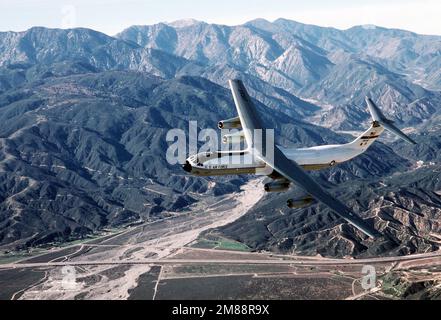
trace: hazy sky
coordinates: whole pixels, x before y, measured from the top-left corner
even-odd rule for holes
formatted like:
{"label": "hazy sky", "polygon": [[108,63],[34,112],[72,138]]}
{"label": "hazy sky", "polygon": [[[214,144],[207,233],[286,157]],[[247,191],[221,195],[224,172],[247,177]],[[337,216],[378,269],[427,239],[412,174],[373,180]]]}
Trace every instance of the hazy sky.
{"label": "hazy sky", "polygon": [[264,18],[272,21],[280,17],[291,19],[301,22],[334,27],[345,29],[355,25],[372,24],[388,27],[401,28],[425,34],[436,34],[441,35],[441,0],[331,0],[298,0],[137,0],[0,0],[0,31],[10,30],[19,31],[25,30],[32,26],[43,26],[56,28],[87,27],[113,35],[132,25],[142,25],[160,22],[169,22],[186,18],[192,18],[208,22],[232,25],[240,24],[256,18]]}

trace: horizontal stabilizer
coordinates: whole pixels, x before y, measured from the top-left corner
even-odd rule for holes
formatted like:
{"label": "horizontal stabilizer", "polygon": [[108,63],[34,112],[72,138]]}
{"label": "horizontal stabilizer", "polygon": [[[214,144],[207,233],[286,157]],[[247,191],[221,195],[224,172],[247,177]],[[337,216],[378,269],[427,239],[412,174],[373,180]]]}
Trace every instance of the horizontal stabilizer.
{"label": "horizontal stabilizer", "polygon": [[386,118],[382,112],[374,102],[368,97],[366,97],[366,102],[368,106],[368,108],[374,121],[378,123],[387,130],[392,133],[411,144],[416,144],[416,142],[408,136],[395,126],[393,121]]}
{"label": "horizontal stabilizer", "polygon": [[381,124],[385,129],[411,144],[417,144],[415,141],[405,134],[393,124],[391,123],[381,123]]}

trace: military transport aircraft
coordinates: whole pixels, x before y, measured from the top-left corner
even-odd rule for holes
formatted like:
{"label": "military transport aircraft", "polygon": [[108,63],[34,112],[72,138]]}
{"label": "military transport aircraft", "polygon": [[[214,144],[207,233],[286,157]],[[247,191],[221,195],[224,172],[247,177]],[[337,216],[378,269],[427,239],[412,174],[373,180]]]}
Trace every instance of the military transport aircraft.
{"label": "military transport aircraft", "polygon": [[[299,208],[309,206],[317,200],[324,204],[348,222],[370,237],[375,238],[380,236],[379,232],[367,224],[339,200],[335,198],[326,191],[313,179],[304,170],[318,170],[331,167],[352,159],[365,152],[382,133],[385,129],[412,144],[417,144],[397,128],[392,121],[387,119],[371,99],[366,96],[366,101],[373,120],[370,128],[354,141],[346,144],[318,146],[309,148],[288,149],[262,141],[258,148],[252,132],[258,130],[265,132],[260,136],[264,136],[268,129],[264,127],[255,107],[241,80],[230,80],[229,82],[239,117],[219,122],[219,129],[241,129],[240,132],[223,136],[223,142],[230,142],[245,139],[247,146],[246,150],[238,151],[224,151],[200,153],[189,157],[183,167],[185,171],[198,176],[212,176],[242,174],[255,174],[259,172],[265,172],[273,181],[263,186],[267,192],[287,192],[292,182],[304,190],[304,196],[299,199],[288,199],[288,206],[292,208]],[[262,171],[269,167],[269,171]]]}

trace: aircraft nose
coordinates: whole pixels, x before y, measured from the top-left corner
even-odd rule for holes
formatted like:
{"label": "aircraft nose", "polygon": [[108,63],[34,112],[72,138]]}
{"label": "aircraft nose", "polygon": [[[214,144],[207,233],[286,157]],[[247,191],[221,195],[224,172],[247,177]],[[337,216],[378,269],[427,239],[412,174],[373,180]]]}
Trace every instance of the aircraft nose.
{"label": "aircraft nose", "polygon": [[190,163],[188,162],[190,161],[185,161],[187,162],[183,165],[182,166],[183,170],[189,173],[192,171],[192,167]]}

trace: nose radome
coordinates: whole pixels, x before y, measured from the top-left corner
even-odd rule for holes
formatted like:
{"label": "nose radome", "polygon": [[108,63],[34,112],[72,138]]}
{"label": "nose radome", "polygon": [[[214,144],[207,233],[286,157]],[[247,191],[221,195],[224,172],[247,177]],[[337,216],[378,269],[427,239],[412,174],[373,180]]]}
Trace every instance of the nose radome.
{"label": "nose radome", "polygon": [[192,171],[192,167],[190,163],[188,162],[190,161],[186,161],[186,163],[182,166],[183,170],[189,173]]}

